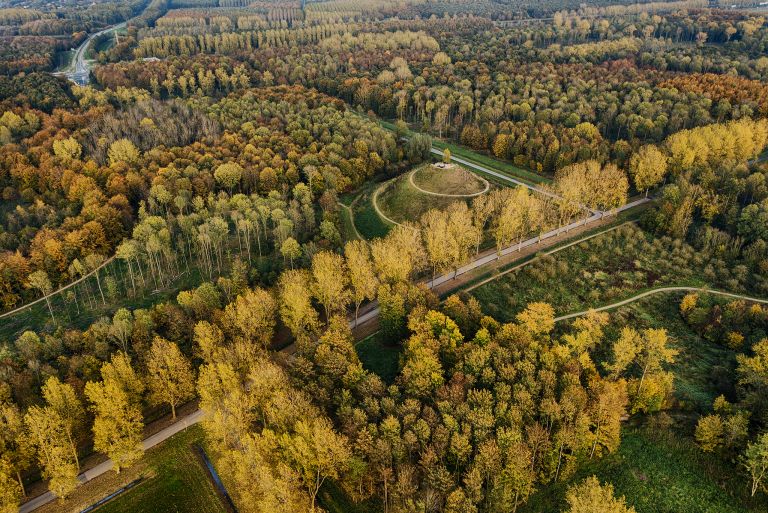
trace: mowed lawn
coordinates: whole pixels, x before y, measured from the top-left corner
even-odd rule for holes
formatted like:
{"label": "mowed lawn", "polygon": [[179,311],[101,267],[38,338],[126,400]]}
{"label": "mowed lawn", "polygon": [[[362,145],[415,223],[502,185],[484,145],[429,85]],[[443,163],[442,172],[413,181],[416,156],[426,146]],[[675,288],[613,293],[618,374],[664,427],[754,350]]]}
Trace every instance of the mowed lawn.
{"label": "mowed lawn", "polygon": [[458,165],[453,164],[446,168],[441,168],[434,165],[425,165],[414,171],[412,179],[416,186],[424,190],[438,194],[461,195],[474,194],[482,192],[486,187],[485,182],[479,178],[472,172]]}
{"label": "mowed lawn", "polygon": [[[438,196],[423,193],[412,185],[410,181],[410,172],[407,172],[382,187],[378,195],[377,203],[384,215],[397,222],[417,221],[428,211],[432,209],[442,210],[459,201],[472,202],[470,197]],[[422,173],[423,168],[417,171],[413,181],[424,190],[440,194],[472,194],[484,190],[485,184],[472,173],[465,171],[457,166],[450,169],[442,170],[431,166]]]}
{"label": "mowed lawn", "polygon": [[203,429],[197,424],[174,436],[146,454],[148,477],[133,488],[97,509],[99,513],[224,513],[226,511],[197,453],[196,446],[203,443]]}

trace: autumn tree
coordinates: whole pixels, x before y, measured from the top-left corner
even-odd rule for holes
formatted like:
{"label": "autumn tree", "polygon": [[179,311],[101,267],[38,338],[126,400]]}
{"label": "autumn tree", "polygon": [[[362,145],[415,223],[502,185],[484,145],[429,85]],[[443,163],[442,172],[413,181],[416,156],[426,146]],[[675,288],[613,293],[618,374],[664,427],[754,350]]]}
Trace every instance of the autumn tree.
{"label": "autumn tree", "polygon": [[343,257],[334,252],[322,251],[313,256],[311,269],[313,280],[312,288],[314,296],[324,308],[326,319],[330,318],[331,314],[338,312],[344,312],[350,297],[350,292],[348,288],[349,277]]}
{"label": "autumn tree", "polygon": [[315,511],[317,494],[327,479],[338,479],[346,468],[351,457],[351,450],[345,437],[336,433],[328,419],[323,417],[306,420],[301,420],[296,423],[293,433],[284,435],[281,442],[292,467],[298,470],[302,481],[311,499],[311,511]]}
{"label": "autumn tree", "polygon": [[218,166],[214,172],[214,177],[219,185],[229,190],[230,194],[240,183],[244,170],[240,165],[234,162],[230,162]]}
{"label": "autumn tree", "polygon": [[79,468],[79,464],[77,452],[77,445],[78,437],[84,421],[84,410],[81,401],[77,396],[73,387],[66,383],[62,383],[57,377],[51,376],[45,383],[42,389],[42,395],[46,405],[45,411],[61,429],[66,437],[72,456]]}
{"label": "autumn tree", "polygon": [[630,158],[629,170],[635,184],[635,188],[639,191],[644,191],[647,197],[648,190],[661,182],[666,174],[667,168],[667,157],[655,145],[644,145]]}
{"label": "autumn tree", "polygon": [[11,465],[4,459],[0,459],[0,513],[16,513],[19,509],[20,504],[23,496],[23,489],[13,472]]}
{"label": "autumn tree", "polygon": [[231,303],[226,306],[222,320],[224,326],[234,336],[239,336],[249,343],[255,343],[266,349],[272,341],[276,319],[277,305],[272,293],[260,288],[246,290]]}
{"label": "autumn tree", "polygon": [[742,458],[742,463],[751,478],[751,496],[754,496],[758,490],[768,491],[768,487],[765,486],[768,481],[768,433],[763,433],[757,437],[755,441],[748,444],[746,449]]}
{"label": "autumn tree", "polygon": [[141,440],[143,431],[143,420],[137,391],[143,389],[143,384],[139,386],[138,379],[125,355],[119,355],[110,362],[104,364],[101,370],[102,382],[86,382],[85,395],[91,403],[91,408],[95,416],[93,428],[95,450],[108,456],[112,461],[114,470],[119,473],[122,468],[128,467],[140,459],[143,453]]}
{"label": "autumn tree", "polygon": [[[31,466],[35,453],[35,449],[25,429],[23,416],[18,407],[9,401],[1,401],[0,406],[0,459],[5,465],[4,471],[8,473],[17,480],[22,495],[26,495],[23,484],[22,473]],[[13,493],[9,498],[13,500]]]}
{"label": "autumn tree", "polygon": [[282,273],[278,282],[279,308],[281,318],[283,322],[297,339],[305,338],[315,331],[319,323],[317,313],[311,303],[310,275],[304,270],[290,270]]}
{"label": "autumn tree", "polygon": [[352,300],[355,306],[355,323],[356,325],[361,304],[365,301],[371,301],[375,298],[378,285],[378,280],[375,274],[371,260],[369,246],[363,241],[351,241],[346,244],[344,250],[346,261],[346,267],[349,272],[349,276]]}
{"label": "autumn tree", "polygon": [[613,486],[609,483],[602,485],[595,476],[592,476],[577,484],[572,486],[567,490],[566,497],[569,507],[564,513],[635,513],[635,508],[626,506],[624,497],[615,498]]}
{"label": "autumn tree", "polygon": [[176,407],[194,396],[195,389],[194,376],[190,362],[181,352],[176,344],[156,335],[153,341],[147,360],[148,384],[151,402],[155,404],[167,404],[171,407],[172,419],[176,419]]}
{"label": "autumn tree", "polygon": [[26,411],[24,422],[30,442],[35,447],[38,464],[42,471],[42,476],[49,480],[48,489],[58,497],[64,498],[71,494],[78,485],[78,463],[72,452],[66,433],[60,419],[52,415],[45,408],[38,406],[33,406]]}

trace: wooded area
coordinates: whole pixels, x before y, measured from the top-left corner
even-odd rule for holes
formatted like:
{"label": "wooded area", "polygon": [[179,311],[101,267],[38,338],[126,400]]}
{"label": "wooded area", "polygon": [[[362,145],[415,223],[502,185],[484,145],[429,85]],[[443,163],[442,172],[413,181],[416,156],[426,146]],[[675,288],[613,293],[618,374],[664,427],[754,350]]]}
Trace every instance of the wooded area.
{"label": "wooded area", "polygon": [[[482,0],[245,1],[203,0],[72,1],[54,9],[43,2],[0,1],[0,512],[12,512],[47,487],[65,507],[82,486],[77,476],[96,452],[109,458],[116,473],[144,460],[142,441],[156,419],[184,417],[198,400],[208,454],[239,512],[652,512],[645,497],[623,478],[606,478],[602,470],[616,464],[652,491],[661,509],[760,512],[768,507],[768,306],[752,299],[768,296],[768,28],[763,12],[744,2],[667,2]],[[674,452],[694,468],[669,485],[641,463],[624,459],[626,436],[647,441],[649,454]],[[92,51],[86,86],[52,74],[64,53],[86,41]],[[588,309],[675,284],[701,291],[601,313]],[[687,488],[690,501],[669,506],[674,487]],[[124,21],[127,28],[88,40],[88,36]],[[707,287],[735,295],[730,299],[706,294]],[[722,502],[704,498],[709,486]]]}

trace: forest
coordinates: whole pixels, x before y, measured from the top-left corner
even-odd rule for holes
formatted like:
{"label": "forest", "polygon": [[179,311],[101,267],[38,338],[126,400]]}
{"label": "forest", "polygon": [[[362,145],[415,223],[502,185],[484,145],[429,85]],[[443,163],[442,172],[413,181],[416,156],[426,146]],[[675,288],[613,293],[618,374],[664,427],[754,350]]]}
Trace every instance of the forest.
{"label": "forest", "polygon": [[[262,0],[40,1],[5,0],[0,9],[0,512],[185,511],[404,513],[763,512],[768,505],[768,22],[757,2],[574,0]],[[86,62],[85,82],[68,80],[68,68]]]}

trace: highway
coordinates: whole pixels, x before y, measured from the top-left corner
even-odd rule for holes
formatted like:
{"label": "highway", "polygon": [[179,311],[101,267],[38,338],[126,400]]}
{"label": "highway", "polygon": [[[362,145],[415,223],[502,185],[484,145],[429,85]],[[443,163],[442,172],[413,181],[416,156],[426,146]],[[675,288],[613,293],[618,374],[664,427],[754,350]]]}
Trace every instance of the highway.
{"label": "highway", "polygon": [[113,31],[122,29],[126,26],[126,22],[111,26],[88,36],[84,42],[76,49],[75,55],[71,63],[65,70],[54,73],[54,75],[65,76],[70,80],[79,85],[87,85],[90,81],[90,73],[91,63],[85,57],[88,49],[95,38]]}

